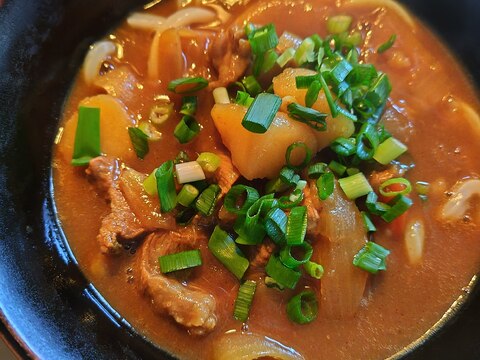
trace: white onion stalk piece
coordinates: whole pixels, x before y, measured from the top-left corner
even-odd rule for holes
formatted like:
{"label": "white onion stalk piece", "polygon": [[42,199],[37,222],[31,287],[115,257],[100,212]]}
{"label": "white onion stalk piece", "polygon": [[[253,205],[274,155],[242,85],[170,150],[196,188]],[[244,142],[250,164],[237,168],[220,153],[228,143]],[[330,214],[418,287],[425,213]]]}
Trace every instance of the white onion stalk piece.
{"label": "white onion stalk piece", "polygon": [[84,79],[86,83],[90,85],[97,76],[98,76],[102,63],[109,58],[109,57],[116,52],[116,46],[113,42],[109,41],[99,41],[90,46],[90,49],[85,58],[83,68]]}
{"label": "white onion stalk piece", "polygon": [[230,102],[229,96],[226,88],[224,87],[218,87],[213,90],[213,94],[214,100],[216,104],[229,104]]}
{"label": "white onion stalk piece", "polygon": [[415,27],[415,23],[412,17],[408,13],[405,8],[395,1],[391,0],[347,0],[344,5],[350,4],[355,5],[366,6],[383,7],[392,10],[398,14],[404,21],[412,27]]}
{"label": "white onion stalk piece", "polygon": [[466,180],[457,182],[450,192],[452,194],[444,205],[441,211],[441,215],[444,220],[454,221],[455,220],[459,220],[463,218],[469,207],[470,200],[476,195],[480,197],[480,179],[470,179]]}
{"label": "white onion stalk piece", "polygon": [[136,29],[155,31],[163,25],[166,19],[165,17],[150,14],[146,13],[135,12],[130,15],[127,20],[128,25]]}
{"label": "white onion stalk piece", "polygon": [[216,14],[212,11],[197,7],[191,7],[182,9],[169,16],[162,25],[157,28],[150,49],[148,64],[148,74],[151,79],[155,79],[158,78],[158,74],[159,50],[159,42],[162,32],[170,28],[176,28],[198,23],[204,23],[212,21],[216,18]]}
{"label": "white onion stalk piece", "polygon": [[233,359],[238,360],[253,360],[258,358],[269,357],[276,359],[287,360],[301,360],[305,358],[294,350],[270,338],[261,335],[250,333],[236,333],[226,334],[216,341],[214,347],[212,360],[229,360]]}
{"label": "white onion stalk piece", "polygon": [[206,178],[203,170],[199,163],[195,161],[190,162],[182,163],[175,165],[175,169],[178,183],[182,184],[202,180]]}
{"label": "white onion stalk piece", "polygon": [[420,220],[416,219],[411,221],[407,224],[404,237],[405,247],[410,264],[414,265],[420,263],[422,259],[423,255],[425,236],[425,228],[423,222]]}

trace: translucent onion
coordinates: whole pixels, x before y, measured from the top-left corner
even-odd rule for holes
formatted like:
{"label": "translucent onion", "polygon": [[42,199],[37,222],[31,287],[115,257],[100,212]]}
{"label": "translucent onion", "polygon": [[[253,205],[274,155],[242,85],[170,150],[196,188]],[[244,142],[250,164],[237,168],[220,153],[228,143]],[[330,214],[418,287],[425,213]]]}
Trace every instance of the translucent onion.
{"label": "translucent onion", "polygon": [[284,345],[279,342],[268,337],[257,334],[249,333],[245,333],[233,332],[235,333],[226,334],[219,338],[215,343],[213,349],[212,360],[229,360],[233,359],[240,360],[252,360],[265,357],[270,357],[275,359],[288,360],[295,360],[304,359],[304,357],[294,350]]}
{"label": "translucent onion", "polygon": [[116,52],[116,46],[113,42],[109,41],[99,41],[90,46],[90,49],[85,58],[83,67],[83,71],[84,79],[87,84],[91,84],[98,75],[102,64],[110,56]]}
{"label": "translucent onion", "polygon": [[466,180],[457,182],[450,192],[452,194],[447,201],[443,206],[441,210],[441,217],[446,220],[453,221],[462,219],[466,213],[469,208],[471,199],[475,196],[480,196],[480,179],[470,179]]}
{"label": "translucent onion", "polygon": [[127,19],[128,25],[135,29],[148,30],[154,31],[162,26],[166,19],[165,17],[144,13],[135,12],[130,15]]}
{"label": "translucent onion", "polygon": [[205,179],[205,175],[203,170],[199,163],[195,161],[190,162],[182,163],[175,165],[175,169],[178,183],[181,184],[193,182]]}
{"label": "translucent onion", "polygon": [[423,223],[421,220],[415,219],[407,224],[404,237],[405,247],[408,257],[410,264],[414,265],[420,263],[422,259],[424,247],[425,233],[425,228]]}

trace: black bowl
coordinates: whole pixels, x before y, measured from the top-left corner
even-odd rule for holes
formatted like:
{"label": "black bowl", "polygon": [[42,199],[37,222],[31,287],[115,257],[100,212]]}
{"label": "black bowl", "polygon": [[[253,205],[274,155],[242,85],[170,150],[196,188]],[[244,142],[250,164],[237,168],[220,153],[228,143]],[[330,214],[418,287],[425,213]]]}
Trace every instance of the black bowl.
{"label": "black bowl", "polygon": [[[50,162],[52,145],[59,119],[63,102],[89,44],[107,32],[136,6],[142,5],[142,1],[128,0],[8,0],[2,5],[0,0],[0,166],[0,313],[2,320],[0,329],[19,356],[46,359],[165,359],[170,357],[133,331],[127,322],[107,304],[77,268],[55,219],[55,211],[51,196],[51,181]],[[405,4],[440,35],[464,64],[476,84],[480,84],[480,4],[479,0],[403,0]],[[442,326],[437,326],[434,332],[403,353],[404,359],[480,359],[480,286],[474,286],[461,306],[457,306]]]}

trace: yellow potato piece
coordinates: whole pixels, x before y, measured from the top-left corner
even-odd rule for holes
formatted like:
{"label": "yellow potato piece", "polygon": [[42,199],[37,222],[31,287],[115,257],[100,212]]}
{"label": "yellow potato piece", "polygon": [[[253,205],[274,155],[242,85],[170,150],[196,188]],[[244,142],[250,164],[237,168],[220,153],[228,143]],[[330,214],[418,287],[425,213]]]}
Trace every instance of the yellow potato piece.
{"label": "yellow potato piece", "polygon": [[[79,106],[95,107],[100,108],[100,140],[101,150],[103,154],[121,159],[125,162],[135,157],[128,132],[128,127],[135,126],[136,123],[133,117],[129,116],[122,102],[115,98],[109,95],[99,95],[86,98],[80,102]],[[63,134],[58,145],[58,152],[65,161],[70,162],[72,158],[73,151],[78,118],[78,113],[76,112],[69,120],[65,122]]]}
{"label": "yellow potato piece", "polygon": [[[311,128],[304,124],[290,119],[285,113],[278,112],[269,129],[263,134],[252,133],[244,128],[241,123],[248,108],[235,104],[216,104],[213,108],[211,113],[213,120],[225,146],[230,150],[233,163],[242,175],[249,180],[260,178],[273,178],[277,177],[281,169],[285,164],[285,154],[288,146],[297,141],[302,141],[315,153],[317,149],[317,142]],[[303,160],[304,153],[299,151],[292,153],[291,161],[295,163]]]}
{"label": "yellow potato piece", "polygon": [[[293,97],[299,105],[305,106],[305,96],[308,89],[297,89],[295,78],[298,76],[307,76],[317,74],[313,70],[298,68],[287,68],[279,75],[273,79],[273,85],[274,93],[282,98],[289,97]],[[330,116],[326,118],[327,130],[322,132],[318,131],[314,131],[317,141],[318,151],[330,145],[330,143],[339,137],[350,137],[354,132],[354,122],[340,113],[335,119]],[[312,107],[314,109],[324,113],[330,114],[330,110],[324,93],[321,89],[317,100]]]}

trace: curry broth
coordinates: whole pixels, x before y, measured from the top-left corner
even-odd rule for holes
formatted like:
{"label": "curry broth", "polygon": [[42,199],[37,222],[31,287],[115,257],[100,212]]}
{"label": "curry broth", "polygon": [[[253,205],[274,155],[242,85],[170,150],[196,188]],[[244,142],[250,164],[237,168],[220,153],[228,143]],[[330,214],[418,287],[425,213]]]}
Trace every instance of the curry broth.
{"label": "curry broth", "polygon": [[[407,218],[423,218],[426,231],[425,248],[421,265],[408,265],[403,240],[385,226],[377,235],[376,240],[391,251],[388,261],[388,270],[369,278],[366,294],[354,319],[332,320],[320,316],[310,325],[296,325],[289,321],[285,312],[285,303],[294,292],[281,292],[265,287],[260,280],[247,325],[250,331],[269,336],[297,350],[307,359],[378,359],[390,356],[419,337],[439,320],[457,298],[464,293],[463,289],[478,270],[480,263],[479,220],[443,225],[438,219],[438,209],[445,196],[444,192],[462,178],[480,175],[480,164],[478,160],[478,134],[471,130],[468,123],[456,117],[454,99],[460,99],[479,109],[473,88],[459,67],[434,36],[418,23],[413,33],[396,12],[364,6],[335,7],[339,1],[316,0],[307,2],[279,1],[253,3],[246,8],[234,6],[231,10],[235,22],[242,23],[245,19],[260,24],[275,23],[278,33],[288,30],[303,37],[314,33],[325,34],[324,20],[330,15],[347,13],[359,20],[371,49],[375,49],[393,33],[397,34],[398,47],[408,55],[411,62],[406,68],[396,52],[377,55],[373,50],[362,53],[363,57],[389,75],[393,86],[390,106],[396,108],[405,118],[386,117],[386,127],[409,146],[409,155],[404,162],[416,164],[407,175],[412,184],[417,180],[440,183],[439,190],[425,202],[414,196],[415,203]],[[96,238],[102,217],[108,212],[108,206],[86,179],[82,168],[75,168],[57,153],[53,160],[55,193],[59,219],[81,269],[110,304],[138,331],[157,344],[181,358],[190,359],[208,359],[213,345],[219,336],[232,329],[242,331],[242,324],[231,316],[239,282],[210,254],[205,243],[201,247],[204,265],[194,270],[189,280],[194,284],[211,291],[217,301],[217,326],[213,332],[203,337],[192,336],[168,318],[155,314],[146,298],[136,290],[135,253],[126,253],[116,258],[101,255]],[[161,127],[162,140],[151,144],[150,152],[144,161],[137,159],[128,162],[129,167],[148,174],[162,162],[174,158],[182,148],[191,153],[225,149],[210,117],[211,94],[200,97],[197,118],[203,128],[199,140],[181,146],[173,136],[173,129],[179,118],[177,114]],[[129,64],[140,74],[146,74],[146,62],[151,40],[145,33],[123,25],[112,34],[124,48],[124,57],[121,61]],[[156,83],[141,80],[137,98],[129,104],[129,111],[137,117],[147,118],[154,96],[166,93],[166,82]],[[64,120],[68,119],[75,111],[81,98],[99,93],[78,77],[66,104]],[[174,4],[154,6],[151,11],[163,14],[174,11]],[[319,283],[312,281],[303,283],[318,291]],[[260,279],[260,275],[250,274],[252,278]]]}

